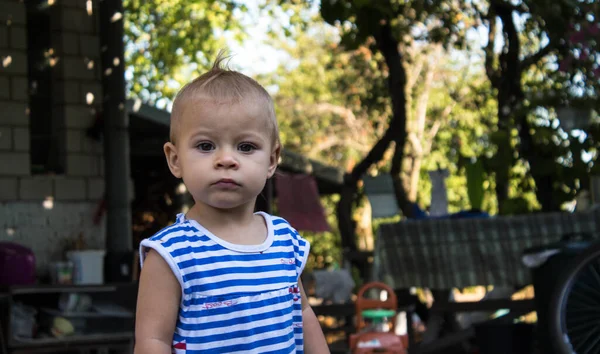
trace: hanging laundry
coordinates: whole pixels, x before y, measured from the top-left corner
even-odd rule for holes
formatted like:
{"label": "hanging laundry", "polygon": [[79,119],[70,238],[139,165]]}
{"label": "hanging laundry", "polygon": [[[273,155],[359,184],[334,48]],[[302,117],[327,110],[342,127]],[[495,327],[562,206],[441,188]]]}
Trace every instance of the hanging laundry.
{"label": "hanging laundry", "polygon": [[286,174],[280,173],[276,175],[275,182],[277,197],[278,214],[285,219],[295,228],[299,230],[318,232],[322,232],[330,230],[320,198],[315,178],[311,175],[299,174]]}
{"label": "hanging laundry", "polygon": [[484,193],[484,189],[483,185],[484,181],[484,168],[483,163],[481,159],[475,159],[466,164],[465,169],[466,169],[467,183],[467,192],[471,207],[471,210],[481,210],[483,201]]}
{"label": "hanging laundry", "polygon": [[448,214],[448,207],[447,192],[445,184],[445,180],[449,175],[448,169],[437,169],[439,170],[429,171],[430,178],[432,186],[431,197],[431,203],[429,213],[430,216],[440,216]]}
{"label": "hanging laundry", "polygon": [[398,215],[399,211],[394,191],[393,181],[391,175],[387,174],[380,174],[376,176],[366,176],[363,178],[364,190],[371,205],[372,213],[372,218],[379,218],[390,217]]}

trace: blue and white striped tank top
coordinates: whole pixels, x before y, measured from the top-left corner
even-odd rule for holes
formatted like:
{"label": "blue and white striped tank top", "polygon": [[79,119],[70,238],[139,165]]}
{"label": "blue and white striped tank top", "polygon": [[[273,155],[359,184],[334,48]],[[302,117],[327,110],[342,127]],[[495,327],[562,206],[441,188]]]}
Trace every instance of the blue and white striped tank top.
{"label": "blue and white striped tank top", "polygon": [[195,221],[186,219],[183,214],[178,214],[177,222],[140,243],[140,257],[142,261],[150,248],[156,250],[169,265],[179,281],[182,289],[182,299],[173,340],[173,353],[179,354],[202,353],[303,353],[303,339],[301,298],[298,286],[299,277],[305,265],[310,246],[284,219],[260,212],[266,222],[268,233],[266,240],[261,245],[236,245],[218,238]]}

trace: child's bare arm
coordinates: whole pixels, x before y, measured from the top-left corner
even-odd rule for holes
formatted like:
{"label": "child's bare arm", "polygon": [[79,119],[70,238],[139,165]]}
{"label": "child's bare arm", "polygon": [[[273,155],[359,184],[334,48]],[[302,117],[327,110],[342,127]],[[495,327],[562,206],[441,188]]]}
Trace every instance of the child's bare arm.
{"label": "child's bare arm", "polygon": [[302,298],[301,300],[302,306],[304,340],[304,352],[308,354],[321,354],[330,353],[329,349],[322,330],[320,324],[309,303],[300,279],[299,281],[299,286]]}
{"label": "child's bare arm", "polygon": [[151,250],[145,259],[143,269],[140,277],[136,317],[135,340],[135,354],[171,354],[173,336],[176,324],[181,296],[181,286],[169,266],[156,251]]}

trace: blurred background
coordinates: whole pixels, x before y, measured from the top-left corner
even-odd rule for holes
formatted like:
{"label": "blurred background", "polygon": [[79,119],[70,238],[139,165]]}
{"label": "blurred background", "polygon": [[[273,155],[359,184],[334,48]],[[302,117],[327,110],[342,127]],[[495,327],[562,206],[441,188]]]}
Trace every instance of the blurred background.
{"label": "blurred background", "polygon": [[[418,290],[419,303],[429,303],[427,289],[445,287],[481,298],[496,285],[519,286],[521,297],[533,298],[529,271],[518,265],[523,250],[561,240],[566,233],[597,233],[594,205],[600,200],[599,146],[600,4],[592,0],[457,1],[269,0],[0,0],[0,286],[23,286],[22,313],[40,315],[39,298],[29,297],[42,292],[52,308],[61,298],[66,309],[71,295],[89,293],[66,285],[93,285],[93,291],[125,299],[119,315],[130,317],[135,303],[135,281],[139,272],[138,243],[174,221],[175,214],[186,211],[194,204],[183,183],[170,175],[161,148],[168,139],[169,114],[175,93],[186,83],[209,68],[221,48],[231,53],[229,66],[257,79],[273,95],[284,149],[279,174],[266,185],[256,207],[287,218],[312,244],[306,277],[312,281],[311,295],[319,299],[316,271],[343,271],[350,275],[341,298],[348,301],[363,283],[382,279],[395,288]],[[481,246],[474,256],[450,252],[458,259],[469,259],[464,278],[443,281],[429,275],[448,268],[436,237],[457,233],[449,242],[464,250],[462,236]],[[500,240],[485,252],[479,237],[514,231],[511,241]],[[416,251],[414,242],[398,246],[407,234],[418,236],[423,248]],[[377,243],[412,252],[386,255]],[[508,249],[512,252],[494,265],[485,262]],[[481,274],[498,267],[507,273],[496,277]],[[32,341],[43,331],[32,333],[26,322],[25,337]],[[56,327],[54,313],[44,335],[56,339],[49,330]],[[416,279],[405,280],[389,274],[410,272]],[[458,223],[454,220],[478,220],[486,225]],[[416,259],[410,266],[389,259]],[[14,294],[7,290],[5,298],[14,300]],[[107,284],[126,284],[124,290]]]}

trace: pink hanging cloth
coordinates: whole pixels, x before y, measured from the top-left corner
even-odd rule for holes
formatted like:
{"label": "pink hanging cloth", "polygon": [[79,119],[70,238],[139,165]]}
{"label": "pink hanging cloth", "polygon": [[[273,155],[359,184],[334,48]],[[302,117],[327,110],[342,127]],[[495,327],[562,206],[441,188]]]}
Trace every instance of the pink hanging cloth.
{"label": "pink hanging cloth", "polygon": [[278,214],[285,219],[295,228],[299,230],[318,232],[330,231],[320,199],[316,181],[312,175],[300,174],[288,174],[278,173],[275,178],[275,185],[277,193],[277,198]]}

